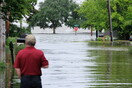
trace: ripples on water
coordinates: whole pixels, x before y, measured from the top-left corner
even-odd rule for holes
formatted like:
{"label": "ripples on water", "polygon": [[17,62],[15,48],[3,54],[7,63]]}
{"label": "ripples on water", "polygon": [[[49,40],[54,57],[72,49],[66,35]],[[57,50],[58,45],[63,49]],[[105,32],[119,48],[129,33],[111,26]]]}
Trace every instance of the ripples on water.
{"label": "ripples on water", "polygon": [[86,81],[85,80],[85,72],[83,72],[85,64],[85,61],[82,60],[88,57],[85,57],[85,56],[87,52],[85,47],[88,46],[83,42],[77,42],[79,41],[83,41],[87,39],[86,36],[89,37],[88,35],[76,35],[76,36],[73,34],[65,35],[59,34],[55,35],[45,34],[47,35],[43,35],[35,36],[38,38],[38,42],[36,45],[36,47],[44,50],[45,52],[45,54],[50,63],[50,68],[43,70],[43,75],[44,73],[43,77],[42,75],[43,83],[44,88],[68,88],[66,87],[73,88],[84,88],[85,85],[84,85]]}
{"label": "ripples on water", "polygon": [[38,34],[36,35],[37,39],[37,42],[36,47],[44,51],[46,56],[50,63],[50,66],[47,70],[43,69],[43,77],[42,75],[43,88],[107,88],[105,87],[114,88],[130,88],[132,85],[132,75],[131,77],[132,71],[131,69],[132,65],[131,60],[126,48],[119,47],[117,48],[97,46],[93,46],[88,44],[84,41],[90,40],[95,38],[96,37],[92,37],[87,34],[80,34],[76,35],[72,34],[58,34],[54,35],[50,34]]}
{"label": "ripples on water", "polygon": [[88,42],[83,42],[96,38],[93,36],[92,38],[90,35],[86,34],[76,34],[78,35],[70,34],[54,34],[56,35],[50,34],[33,34],[35,35],[37,39],[37,43],[35,47],[44,51],[46,57],[49,61],[50,65],[48,69],[42,69],[43,74],[42,77],[42,82],[43,88],[132,88],[132,61],[131,59],[132,55],[129,54],[127,49],[122,47],[107,47],[103,45],[101,46],[88,44]]}

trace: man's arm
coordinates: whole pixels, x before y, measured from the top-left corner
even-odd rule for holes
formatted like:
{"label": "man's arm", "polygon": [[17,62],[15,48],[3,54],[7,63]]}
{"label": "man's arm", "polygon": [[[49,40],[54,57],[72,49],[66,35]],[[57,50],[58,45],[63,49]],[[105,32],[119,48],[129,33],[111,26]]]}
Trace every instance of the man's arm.
{"label": "man's arm", "polygon": [[45,57],[43,52],[41,59],[42,63],[42,67],[40,68],[48,68],[49,67],[49,63],[47,59]]}
{"label": "man's arm", "polygon": [[19,68],[15,68],[17,74],[20,79],[21,77],[21,72]]}

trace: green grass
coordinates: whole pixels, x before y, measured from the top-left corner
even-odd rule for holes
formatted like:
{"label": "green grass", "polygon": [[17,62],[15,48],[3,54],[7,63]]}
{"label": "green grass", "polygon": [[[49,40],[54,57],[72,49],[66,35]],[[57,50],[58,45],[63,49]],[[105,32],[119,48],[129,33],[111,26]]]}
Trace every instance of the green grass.
{"label": "green grass", "polygon": [[126,47],[124,46],[128,47],[126,46],[131,46],[130,41],[117,40],[113,41],[113,43],[109,42],[111,41],[87,41],[89,44],[93,46],[96,45],[96,46],[99,45],[112,46],[121,46]]}

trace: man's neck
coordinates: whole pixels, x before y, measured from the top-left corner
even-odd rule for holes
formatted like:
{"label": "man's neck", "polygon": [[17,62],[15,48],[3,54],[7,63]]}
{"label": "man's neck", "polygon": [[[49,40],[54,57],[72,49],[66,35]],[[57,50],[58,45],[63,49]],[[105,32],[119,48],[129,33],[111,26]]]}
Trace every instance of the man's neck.
{"label": "man's neck", "polygon": [[26,47],[33,47],[35,46],[26,45]]}

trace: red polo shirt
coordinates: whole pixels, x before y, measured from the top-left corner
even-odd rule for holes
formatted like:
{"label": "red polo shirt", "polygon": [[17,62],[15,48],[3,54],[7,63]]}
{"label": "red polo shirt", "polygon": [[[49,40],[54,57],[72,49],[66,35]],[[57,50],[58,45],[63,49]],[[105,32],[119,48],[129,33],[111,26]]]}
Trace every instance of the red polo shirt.
{"label": "red polo shirt", "polygon": [[14,64],[14,68],[20,68],[21,72],[21,75],[41,75],[42,74],[41,71],[41,67],[48,65],[48,60],[46,60],[46,59],[43,52],[42,51],[37,49],[33,47],[27,47],[24,49],[19,51],[16,57],[15,63]]}

